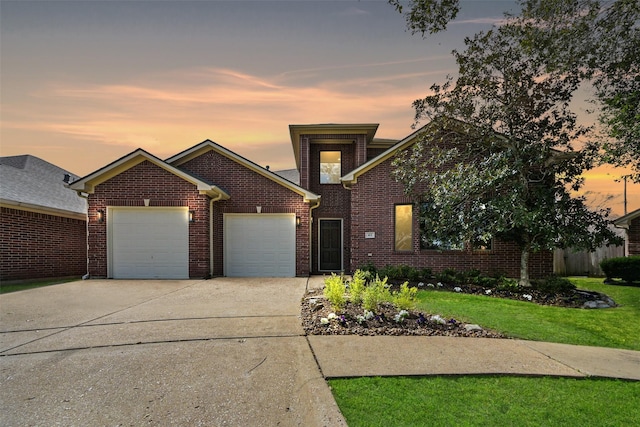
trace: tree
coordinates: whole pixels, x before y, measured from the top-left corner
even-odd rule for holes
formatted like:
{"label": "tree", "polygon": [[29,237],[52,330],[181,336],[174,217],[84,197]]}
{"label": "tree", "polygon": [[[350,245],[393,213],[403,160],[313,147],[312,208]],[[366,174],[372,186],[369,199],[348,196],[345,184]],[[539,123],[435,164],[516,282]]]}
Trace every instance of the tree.
{"label": "tree", "polygon": [[[548,71],[579,72],[580,78],[591,83],[595,90],[594,102],[600,110],[600,121],[605,131],[586,148],[600,154],[600,162],[631,168],[630,179],[640,183],[640,25],[640,3],[636,0],[520,0],[521,12],[518,16],[508,15],[508,25],[520,31],[520,41],[531,56],[538,56]],[[456,17],[460,9],[460,0],[411,0],[405,4],[397,0],[387,0],[407,19],[407,27],[414,33],[431,34],[445,30],[448,23]]]}
{"label": "tree", "polygon": [[569,104],[581,80],[579,73],[562,70],[548,71],[542,56],[530,54],[521,42],[520,27],[505,25],[466,39],[466,51],[454,53],[460,74],[455,81],[450,76],[444,84],[431,86],[433,94],[414,102],[417,122],[428,119],[432,124],[426,126],[418,143],[395,160],[395,176],[421,205],[421,222],[438,240],[476,242],[496,238],[517,243],[520,249],[520,285],[530,286],[528,262],[530,253],[560,247],[593,248],[607,242],[621,242],[609,228],[606,210],[592,211],[585,204],[584,198],[570,196],[584,183],[580,174],[594,163],[588,153],[574,150],[573,142],[591,129],[578,125]]}

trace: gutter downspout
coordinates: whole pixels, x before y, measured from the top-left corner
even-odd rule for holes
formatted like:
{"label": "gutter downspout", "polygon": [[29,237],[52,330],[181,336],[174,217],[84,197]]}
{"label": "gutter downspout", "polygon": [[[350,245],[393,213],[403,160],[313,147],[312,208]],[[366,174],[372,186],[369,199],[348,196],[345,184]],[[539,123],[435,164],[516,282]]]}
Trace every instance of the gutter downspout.
{"label": "gutter downspout", "polygon": [[312,236],[313,228],[313,220],[312,211],[320,206],[320,199],[317,199],[315,204],[309,208],[309,274],[310,276],[313,269],[313,256],[312,258],[313,244]]}
{"label": "gutter downspout", "polygon": [[222,199],[222,195],[220,192],[217,197],[210,199],[210,230],[209,234],[210,248],[210,277],[213,277],[214,267],[214,256],[213,233],[213,219],[214,221],[213,203]]}

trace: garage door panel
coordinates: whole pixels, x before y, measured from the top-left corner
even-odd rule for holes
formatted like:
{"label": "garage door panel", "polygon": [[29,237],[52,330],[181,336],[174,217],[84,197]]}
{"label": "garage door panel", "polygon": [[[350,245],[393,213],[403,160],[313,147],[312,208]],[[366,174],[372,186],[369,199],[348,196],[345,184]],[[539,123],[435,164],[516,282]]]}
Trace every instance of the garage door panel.
{"label": "garage door panel", "polygon": [[188,213],[187,208],[146,208],[138,209],[114,208],[110,215],[111,255],[111,276],[115,278],[130,278],[134,279],[147,278],[178,279],[188,278],[188,257],[189,253],[188,236]]}
{"label": "garage door panel", "polygon": [[224,220],[225,276],[270,277],[295,277],[295,231],[295,215],[291,214],[226,214]]}

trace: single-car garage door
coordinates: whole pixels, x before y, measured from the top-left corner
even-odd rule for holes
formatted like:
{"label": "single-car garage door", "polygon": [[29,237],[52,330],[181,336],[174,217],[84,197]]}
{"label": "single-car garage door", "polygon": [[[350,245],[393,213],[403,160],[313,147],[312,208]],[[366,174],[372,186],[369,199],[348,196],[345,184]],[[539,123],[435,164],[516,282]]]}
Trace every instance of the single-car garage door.
{"label": "single-car garage door", "polygon": [[295,277],[296,249],[296,235],[295,214],[224,214],[224,255],[225,275],[231,277]]}
{"label": "single-car garage door", "polygon": [[144,208],[110,208],[107,214],[110,250],[109,269],[109,276],[115,278],[140,279],[189,279],[189,237],[188,208],[184,207],[176,208],[146,207]]}

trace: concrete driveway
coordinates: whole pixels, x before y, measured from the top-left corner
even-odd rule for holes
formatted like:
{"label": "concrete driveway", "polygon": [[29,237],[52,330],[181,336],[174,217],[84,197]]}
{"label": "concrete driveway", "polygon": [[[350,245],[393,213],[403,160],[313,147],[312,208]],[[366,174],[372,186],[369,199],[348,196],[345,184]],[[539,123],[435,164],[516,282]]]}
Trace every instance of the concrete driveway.
{"label": "concrete driveway", "polygon": [[240,279],[219,278],[211,280],[161,281],[89,280],[0,295],[0,425],[131,426],[143,425],[264,426],[327,426],[346,425],[322,376],[300,324],[300,301],[307,285],[307,278],[277,279]]}

